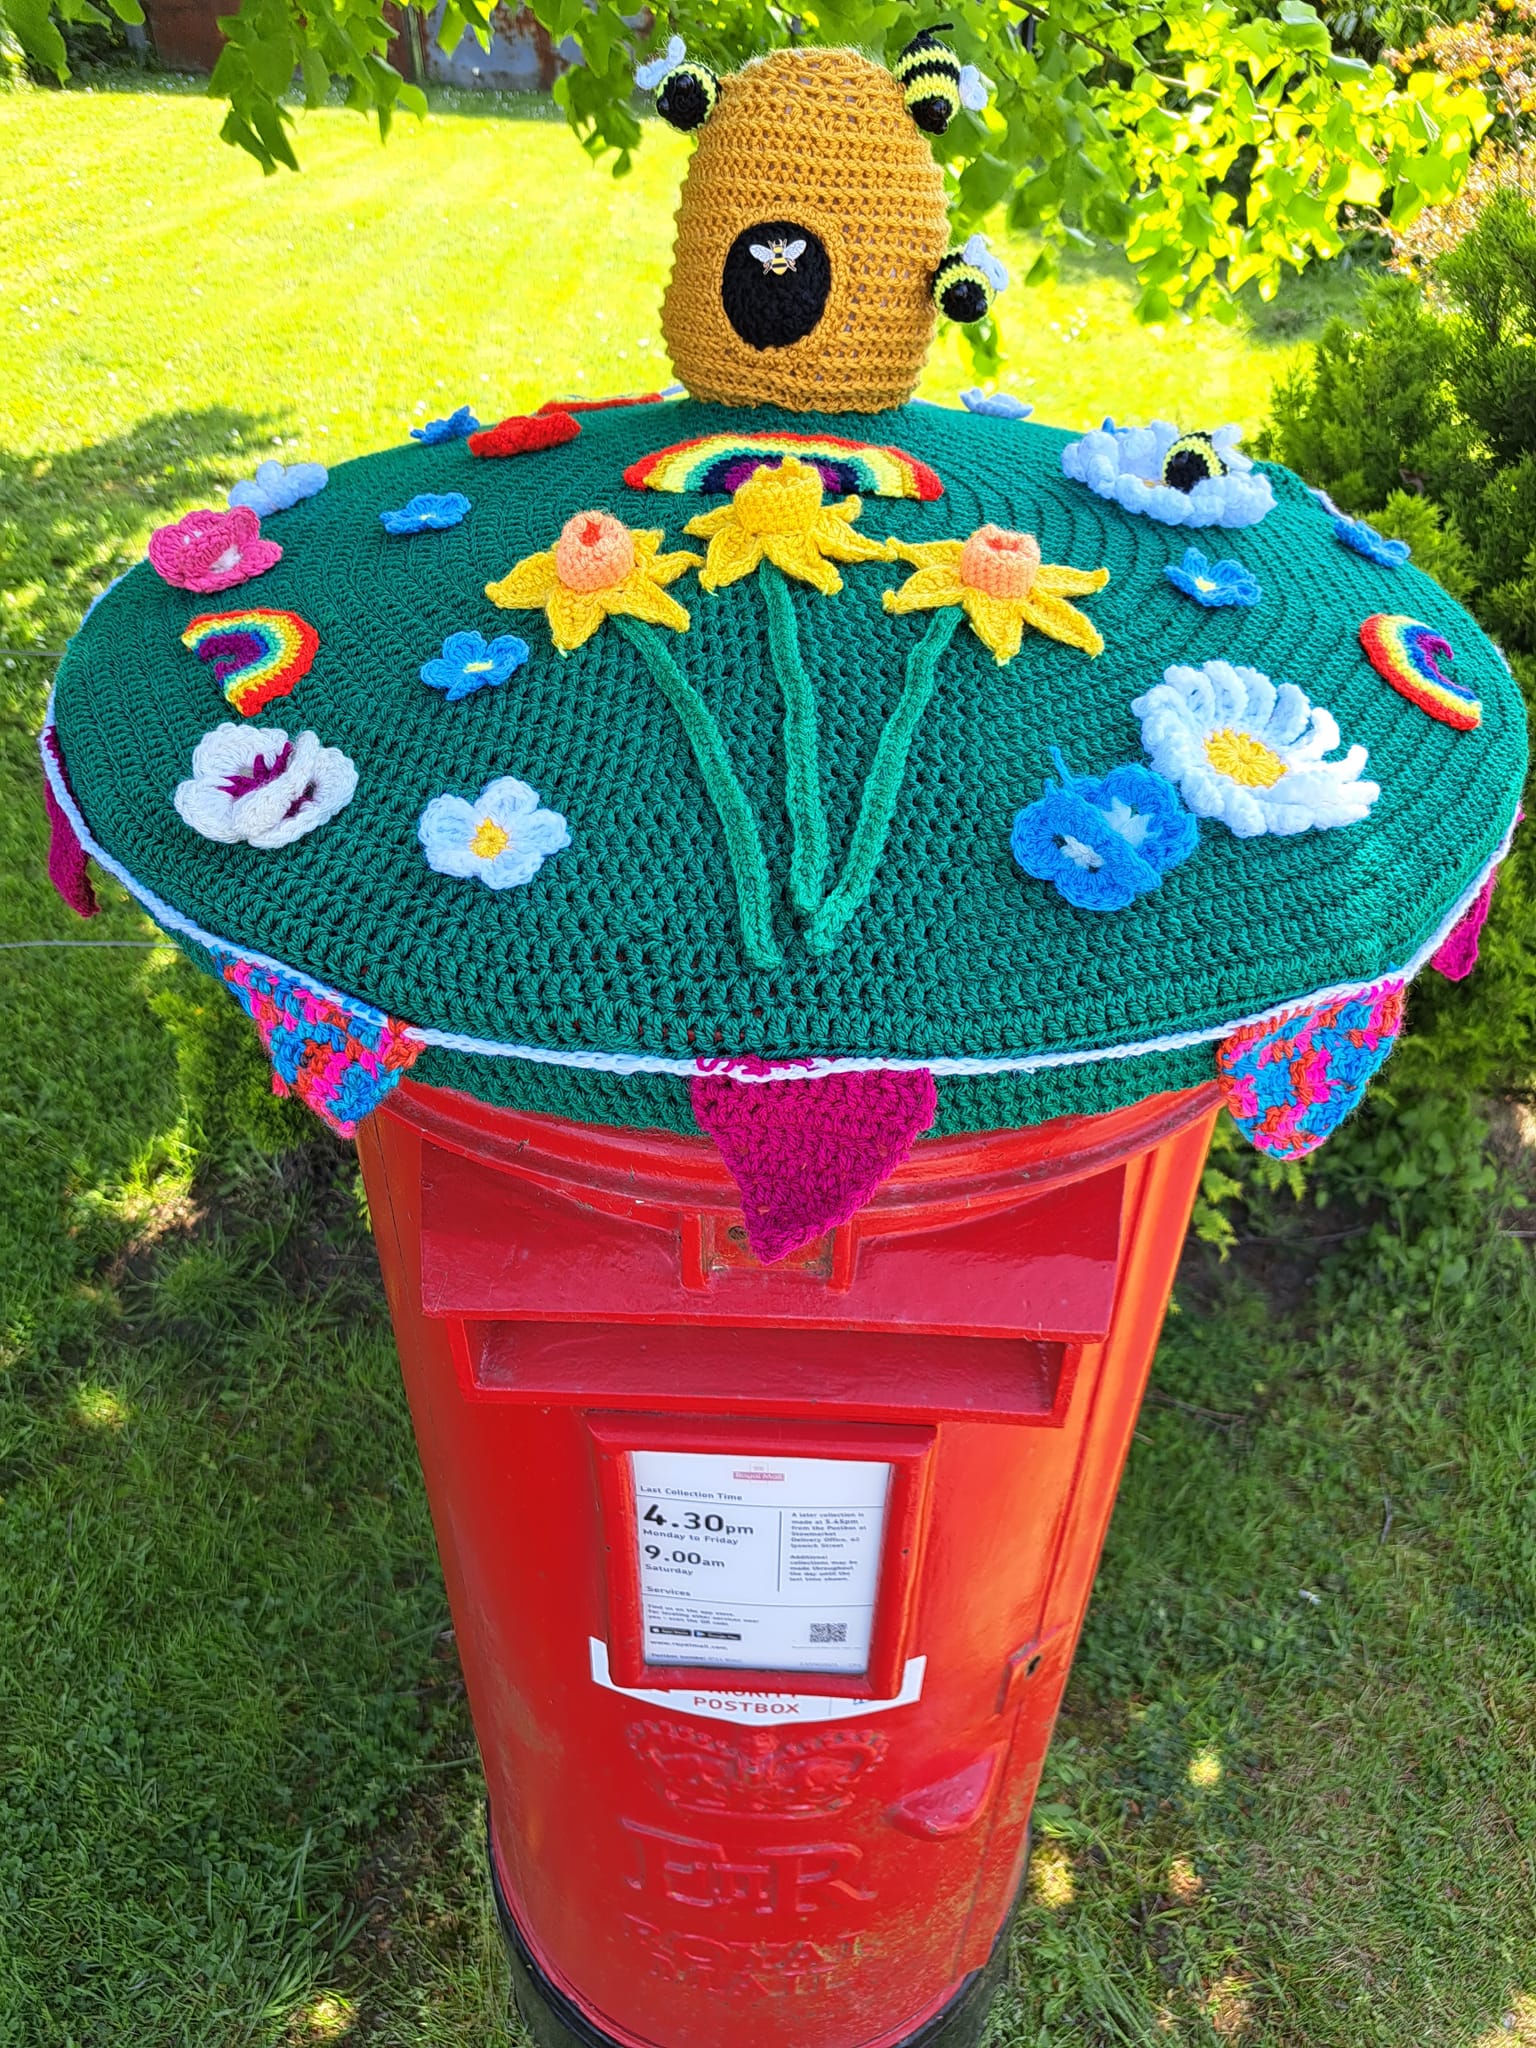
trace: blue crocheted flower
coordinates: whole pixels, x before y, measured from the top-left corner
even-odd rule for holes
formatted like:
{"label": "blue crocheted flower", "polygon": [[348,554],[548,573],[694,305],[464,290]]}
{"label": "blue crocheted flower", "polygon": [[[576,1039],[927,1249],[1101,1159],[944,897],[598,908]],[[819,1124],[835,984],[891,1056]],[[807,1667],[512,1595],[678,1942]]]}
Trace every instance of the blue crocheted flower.
{"label": "blue crocheted flower", "polygon": [[422,494],[415,497],[402,509],[381,512],[379,517],[387,532],[393,535],[409,535],[425,531],[451,528],[462,521],[471,508],[469,500],[459,492],[443,494]]}
{"label": "blue crocheted flower", "polygon": [[1411,557],[1411,548],[1406,541],[1385,537],[1365,522],[1339,516],[1334,519],[1334,535],[1339,542],[1379,565],[1393,568],[1405,565]]}
{"label": "blue crocheted flower", "polygon": [[434,445],[469,436],[480,429],[481,424],[467,405],[460,407],[447,418],[433,420],[420,427],[410,428],[411,437],[426,445]]}
{"label": "blue crocheted flower", "polygon": [[572,844],[569,828],[563,816],[541,807],[536,791],[516,778],[502,777],[487,783],[474,801],[447,792],[431,800],[420,815],[417,832],[428,865],[439,873],[460,878],[476,878],[495,891],[527,884],[547,859]]}
{"label": "blue crocheted flower", "polygon": [[1011,838],[1013,856],[1028,875],[1049,883],[1075,907],[1097,911],[1119,910],[1160,885],[1163,874],[1189,857],[1198,843],[1198,823],[1184,808],[1174,787],[1160,775],[1137,764],[1125,764],[1096,779],[1073,777],[1058,750],[1051,750],[1061,783],[1047,783],[1042,797],[1016,816]]}
{"label": "blue crocheted flower", "polygon": [[1164,573],[1174,586],[1203,606],[1211,608],[1230,606],[1252,607],[1261,602],[1262,590],[1255,576],[1245,565],[1231,557],[1212,561],[1199,549],[1192,546],[1186,549],[1180,565],[1166,565]]}
{"label": "blue crocheted flower", "polygon": [[1008,419],[1024,419],[1029,417],[1034,409],[1033,405],[1022,401],[1010,394],[1001,392],[987,393],[978,386],[961,392],[961,403],[967,411],[978,415]]}
{"label": "blue crocheted flower", "polygon": [[427,661],[419,670],[422,682],[445,692],[448,703],[456,702],[478,690],[502,684],[529,659],[528,643],[513,635],[502,635],[488,643],[479,631],[458,631],[445,638],[440,656]]}

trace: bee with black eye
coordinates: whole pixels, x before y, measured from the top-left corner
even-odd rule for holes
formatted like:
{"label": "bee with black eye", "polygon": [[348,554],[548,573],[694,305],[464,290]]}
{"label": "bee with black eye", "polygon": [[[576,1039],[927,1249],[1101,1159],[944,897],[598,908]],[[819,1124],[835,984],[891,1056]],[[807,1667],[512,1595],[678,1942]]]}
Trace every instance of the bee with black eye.
{"label": "bee with black eye", "polygon": [[802,237],[790,241],[774,240],[767,244],[751,243],[749,254],[762,264],[765,274],[782,276],[795,271],[797,259],[804,255],[808,244]]}
{"label": "bee with black eye", "polygon": [[701,127],[713,115],[719,94],[719,77],[710,67],[687,58],[683,39],[673,36],[664,54],[636,68],[636,80],[643,90],[654,90],[657,113],[670,125],[685,133]]}
{"label": "bee with black eye", "polygon": [[960,110],[962,67],[957,56],[933,31],[924,30],[912,39],[891,69],[903,90],[905,102],[913,120],[927,134],[942,135]]}
{"label": "bee with black eye", "polygon": [[985,236],[978,234],[971,236],[962,249],[950,252],[939,264],[934,275],[932,290],[937,309],[947,318],[963,324],[973,324],[985,318],[998,294],[1007,288],[1008,272],[988,248]]}
{"label": "bee with black eye", "polygon": [[1217,450],[1210,435],[1203,432],[1192,432],[1181,436],[1169,449],[1162,464],[1162,481],[1175,489],[1187,493],[1202,481],[1219,478],[1227,474],[1227,465]]}

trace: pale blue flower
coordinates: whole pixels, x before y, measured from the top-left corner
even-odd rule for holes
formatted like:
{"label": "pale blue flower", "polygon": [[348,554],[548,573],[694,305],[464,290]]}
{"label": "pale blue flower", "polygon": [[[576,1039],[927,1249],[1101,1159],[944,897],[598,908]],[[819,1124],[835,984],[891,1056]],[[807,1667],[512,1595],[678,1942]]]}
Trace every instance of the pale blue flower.
{"label": "pale blue flower", "polygon": [[969,412],[984,416],[1012,419],[1024,419],[1029,417],[1034,409],[1032,405],[1004,392],[987,393],[978,387],[973,387],[961,393],[961,403]]}
{"label": "pale blue flower", "polygon": [[1164,573],[1174,586],[1203,606],[1211,608],[1231,606],[1252,607],[1261,602],[1262,592],[1257,579],[1245,565],[1231,557],[1210,561],[1200,549],[1188,547],[1179,566],[1166,565]]}
{"label": "pale blue flower", "polygon": [[502,635],[488,643],[479,631],[458,631],[445,638],[440,656],[426,662],[419,671],[422,682],[445,692],[448,703],[456,702],[481,689],[502,684],[529,659],[529,645],[516,635]]}
{"label": "pale blue flower", "polygon": [[328,472],[324,465],[311,462],[285,466],[275,460],[266,460],[259,465],[253,479],[237,483],[228,491],[228,503],[232,508],[246,507],[264,518],[287,509],[324,489],[328,481]]}
{"label": "pale blue flower", "polygon": [[1339,542],[1379,565],[1393,568],[1403,566],[1411,558],[1411,547],[1403,540],[1383,536],[1367,523],[1341,516],[1334,519],[1334,533]]}
{"label": "pale blue flower", "polygon": [[457,408],[448,418],[429,421],[422,426],[409,429],[411,437],[426,445],[435,445],[466,437],[480,430],[480,423],[468,405]]}
{"label": "pale blue flower", "polygon": [[459,492],[443,494],[422,494],[415,496],[403,509],[380,512],[379,517],[387,532],[393,535],[409,535],[431,530],[443,530],[459,524],[471,509],[470,501]]}
{"label": "pale blue flower", "polygon": [[496,891],[528,883],[547,859],[571,844],[571,835],[565,818],[541,807],[537,793],[522,781],[506,776],[487,783],[474,802],[449,793],[433,799],[421,814],[417,831],[428,865],[439,873],[460,878],[475,878]]}

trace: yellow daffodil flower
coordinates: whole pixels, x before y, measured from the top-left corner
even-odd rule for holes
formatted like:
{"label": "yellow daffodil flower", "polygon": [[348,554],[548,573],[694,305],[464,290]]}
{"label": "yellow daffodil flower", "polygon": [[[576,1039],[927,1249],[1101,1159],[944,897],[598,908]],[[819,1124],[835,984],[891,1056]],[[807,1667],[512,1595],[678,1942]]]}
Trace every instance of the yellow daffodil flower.
{"label": "yellow daffodil flower", "polygon": [[555,646],[563,655],[585,643],[609,614],[624,614],[681,632],[689,630],[690,615],[664,588],[703,559],[693,552],[660,553],[663,531],[633,531],[605,511],[580,512],[567,521],[553,549],[524,558],[502,580],[486,585],[486,597],[503,609],[544,609]]}
{"label": "yellow daffodil flower", "polygon": [[1065,601],[1065,597],[1098,591],[1109,579],[1108,569],[1086,570],[1042,564],[1038,542],[1033,535],[1011,532],[989,524],[978,528],[966,541],[944,540],[922,543],[890,542],[894,555],[914,565],[915,572],[899,589],[885,592],[883,603],[888,612],[899,613],[961,605],[974,631],[1003,665],[1019,651],[1024,625],[1096,657],[1103,649],[1103,638],[1087,617]]}
{"label": "yellow daffodil flower", "polygon": [[832,562],[890,560],[890,549],[857,532],[852,525],[861,510],[861,499],[854,494],[838,504],[824,505],[821,477],[815,468],[789,455],[778,467],[761,467],[737,488],[729,505],[690,520],[687,533],[709,540],[707,558],[699,580],[705,589],[716,591],[746,576],[766,559],[787,575],[806,582],[829,595],[842,589],[842,580]]}

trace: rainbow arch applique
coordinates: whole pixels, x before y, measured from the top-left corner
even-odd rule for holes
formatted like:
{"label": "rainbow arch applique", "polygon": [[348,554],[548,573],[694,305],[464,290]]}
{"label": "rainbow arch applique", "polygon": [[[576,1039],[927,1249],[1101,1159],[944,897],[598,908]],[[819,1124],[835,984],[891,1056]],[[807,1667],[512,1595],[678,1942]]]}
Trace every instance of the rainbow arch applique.
{"label": "rainbow arch applique", "polygon": [[1450,644],[1430,627],[1405,615],[1375,614],[1360,626],[1360,641],[1371,664],[1395,690],[1432,717],[1464,732],[1478,728],[1481,720],[1481,703],[1473,691],[1447,674],[1440,664],[1454,659]]}
{"label": "rainbow arch applique", "polygon": [[820,473],[825,491],[838,497],[850,494],[932,501],[944,495],[944,484],[933,470],[900,448],[831,436],[788,433],[719,433],[675,443],[640,458],[624,471],[624,481],[634,489],[730,496],[758,467],[777,467],[787,455],[798,457]]}
{"label": "rainbow arch applique", "polygon": [[272,609],[249,609],[197,616],[181,635],[183,643],[211,666],[229,704],[248,717],[275,698],[288,694],[311,667],[319,644],[317,631],[297,613]]}

